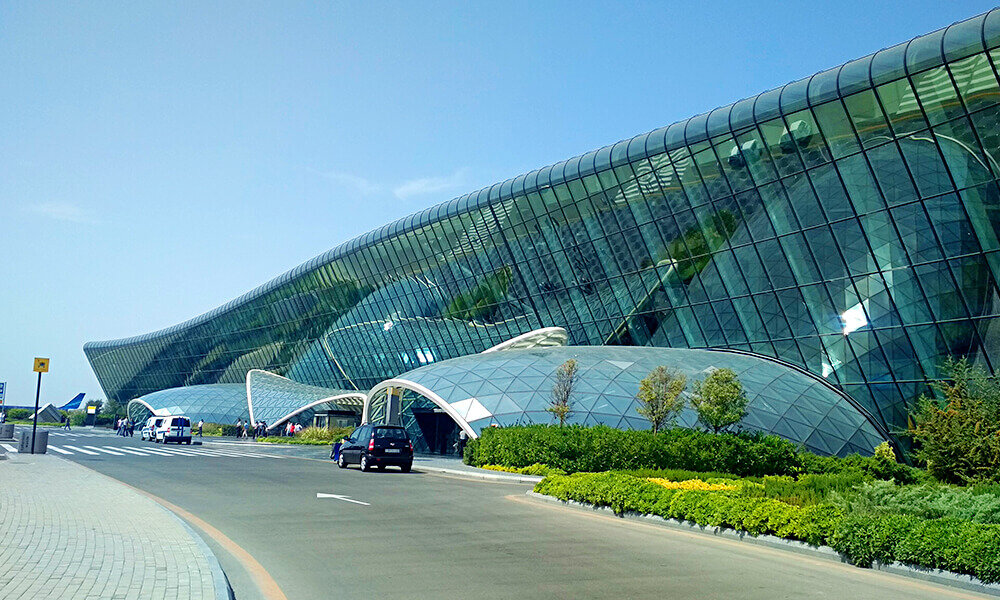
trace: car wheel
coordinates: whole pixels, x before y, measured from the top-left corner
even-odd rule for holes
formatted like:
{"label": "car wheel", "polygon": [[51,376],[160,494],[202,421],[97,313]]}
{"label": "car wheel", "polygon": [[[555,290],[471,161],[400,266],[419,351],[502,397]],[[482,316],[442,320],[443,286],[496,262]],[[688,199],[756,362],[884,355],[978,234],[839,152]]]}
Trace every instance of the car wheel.
{"label": "car wheel", "polygon": [[342,452],[338,458],[338,459],[337,463],[339,468],[343,469],[347,467],[347,464],[343,453]]}
{"label": "car wheel", "polygon": [[360,469],[365,472],[369,471],[369,466],[367,457],[363,454],[362,455],[360,461]]}
{"label": "car wheel", "polygon": [[412,465],[413,464],[405,464],[400,466],[401,470],[403,473],[407,473],[411,471]]}

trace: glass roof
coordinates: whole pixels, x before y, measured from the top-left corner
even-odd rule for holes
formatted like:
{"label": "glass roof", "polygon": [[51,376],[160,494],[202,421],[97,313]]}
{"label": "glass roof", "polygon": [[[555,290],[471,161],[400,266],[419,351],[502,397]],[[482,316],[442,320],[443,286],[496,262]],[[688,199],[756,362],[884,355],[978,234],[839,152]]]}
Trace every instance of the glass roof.
{"label": "glass roof", "polygon": [[249,403],[252,414],[251,421],[266,421],[269,430],[294,417],[308,418],[317,410],[343,410],[361,413],[365,396],[364,392],[332,389],[299,383],[272,373],[256,369],[248,372],[246,389],[249,393]]}
{"label": "glass roof", "polygon": [[[853,400],[812,375],[776,361],[746,354],[720,351],[639,347],[590,347],[574,346],[508,351],[465,356],[421,367],[395,378],[423,386],[438,395],[477,432],[495,423],[502,426],[553,422],[552,415],[545,411],[550,402],[555,370],[569,358],[578,361],[578,379],[571,396],[573,410],[568,423],[591,425],[602,424],[620,428],[647,429],[650,424],[638,413],[636,395],[640,381],[660,364],[688,375],[686,395],[692,392],[694,381],[704,378],[714,368],[729,368],[736,372],[749,398],[748,414],[739,426],[744,430],[774,433],[823,455],[843,455],[853,452],[867,454],[888,437]],[[677,425],[690,428],[697,427],[696,414],[688,406],[680,415]]]}

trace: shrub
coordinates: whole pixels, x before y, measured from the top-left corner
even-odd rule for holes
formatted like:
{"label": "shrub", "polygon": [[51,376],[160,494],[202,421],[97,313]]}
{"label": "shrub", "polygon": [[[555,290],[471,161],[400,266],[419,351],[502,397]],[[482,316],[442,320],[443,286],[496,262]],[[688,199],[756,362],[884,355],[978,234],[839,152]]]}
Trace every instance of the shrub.
{"label": "shrub", "polygon": [[297,433],[295,437],[302,440],[331,443],[340,441],[349,435],[355,429],[352,427],[338,427],[330,428],[308,427]]}
{"label": "shrub", "polygon": [[874,478],[886,480],[893,479],[902,484],[907,484],[928,481],[932,478],[924,471],[896,462],[893,458],[889,458],[885,452],[877,456],[866,457],[855,453],[843,458],[833,457],[825,457],[802,451],[799,455],[799,473],[821,474],[854,473]]}
{"label": "shrub", "polygon": [[987,374],[983,368],[971,365],[963,358],[957,361],[949,359],[944,366],[951,379],[935,385],[943,400],[921,397],[911,418],[915,424],[910,433],[916,444],[915,456],[926,464],[929,471],[940,480],[955,483],[965,483],[990,480],[1000,480],[1000,380]]}
{"label": "shrub", "polygon": [[978,493],[974,490],[949,486],[928,484],[908,486],[901,486],[886,481],[869,481],[856,486],[851,492],[837,496],[834,501],[847,512],[890,513],[907,515],[930,519],[952,518],[971,522],[1000,524],[1000,497],[992,493]]}
{"label": "shrub", "polygon": [[870,566],[874,560],[885,563],[898,561],[971,575],[987,583],[1000,582],[1000,525],[971,523],[950,519],[930,520],[908,515],[857,513],[844,517],[830,541],[831,545],[860,566]]}
{"label": "shrub", "polygon": [[766,476],[757,481],[744,480],[740,494],[747,497],[761,497],[774,499],[797,506],[808,506],[822,503],[841,497],[836,493],[848,493],[858,484],[869,479],[865,474],[849,471],[844,473],[834,474],[804,474],[797,479],[786,476]]}
{"label": "shrub", "polygon": [[[755,534],[770,534],[814,544],[828,544],[859,566],[870,566],[875,560],[886,564],[896,561],[972,575],[987,583],[1000,582],[1000,525],[973,523],[950,518],[926,519],[910,515],[861,512],[845,512],[839,507],[825,503],[799,507],[767,497],[747,497],[739,491],[710,491],[667,489],[649,481],[621,473],[578,473],[573,475],[547,477],[535,486],[535,491],[562,499],[610,507],[617,513],[634,512],[690,521],[703,525],[729,527]],[[742,486],[765,484],[741,481]]]}
{"label": "shrub", "polygon": [[489,470],[537,476],[562,475],[566,473],[559,469],[554,469],[542,464],[535,464],[529,466],[520,468],[495,465],[482,465],[481,468]]}
{"label": "shrub", "polygon": [[531,426],[484,429],[480,438],[466,446],[466,463],[477,466],[487,464],[521,467],[539,463],[568,472],[643,469],[680,469],[702,472],[711,471],[746,476],[792,473],[798,466],[794,445],[782,438],[757,434],[713,434],[685,429],[674,429],[655,434],[649,431],[620,430],[604,426],[591,427],[530,425]]}
{"label": "shrub", "polygon": [[10,420],[28,420],[34,411],[30,409],[12,408],[7,410],[7,418]]}
{"label": "shrub", "polygon": [[86,416],[82,411],[70,411],[69,416],[71,426],[83,426],[85,422]]}
{"label": "shrub", "polygon": [[562,499],[610,507],[617,513],[634,512],[691,521],[704,526],[720,526],[743,530],[756,534],[766,533],[805,541],[812,544],[823,544],[832,534],[841,517],[839,509],[828,504],[801,508],[768,498],[747,498],[728,492],[676,489],[668,489],[658,484],[621,473],[579,473],[574,475],[548,477],[535,486],[535,491]]}

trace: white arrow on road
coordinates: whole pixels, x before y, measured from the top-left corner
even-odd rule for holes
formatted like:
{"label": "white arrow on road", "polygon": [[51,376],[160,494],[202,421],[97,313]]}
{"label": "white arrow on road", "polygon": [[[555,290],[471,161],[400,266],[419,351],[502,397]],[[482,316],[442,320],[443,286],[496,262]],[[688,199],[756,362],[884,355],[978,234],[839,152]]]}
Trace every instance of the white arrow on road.
{"label": "white arrow on road", "polygon": [[370,506],[370,503],[360,501],[351,499],[346,496],[342,495],[323,493],[317,493],[316,498],[331,498],[340,500],[361,505]]}

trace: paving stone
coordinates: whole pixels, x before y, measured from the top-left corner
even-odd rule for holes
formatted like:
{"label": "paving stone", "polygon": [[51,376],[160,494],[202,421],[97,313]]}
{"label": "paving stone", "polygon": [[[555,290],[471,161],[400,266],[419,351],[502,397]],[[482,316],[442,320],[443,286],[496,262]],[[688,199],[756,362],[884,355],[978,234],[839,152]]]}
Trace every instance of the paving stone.
{"label": "paving stone", "polygon": [[212,569],[200,545],[184,527],[160,505],[123,485],[79,465],[48,455],[25,455],[0,463],[0,527],[6,548],[0,546],[0,599],[19,599],[58,598],[64,600],[110,600],[141,597],[184,600],[210,599],[215,597]]}

